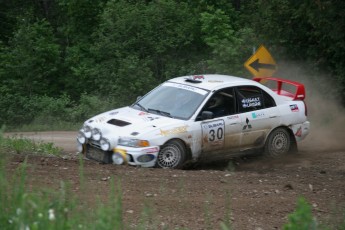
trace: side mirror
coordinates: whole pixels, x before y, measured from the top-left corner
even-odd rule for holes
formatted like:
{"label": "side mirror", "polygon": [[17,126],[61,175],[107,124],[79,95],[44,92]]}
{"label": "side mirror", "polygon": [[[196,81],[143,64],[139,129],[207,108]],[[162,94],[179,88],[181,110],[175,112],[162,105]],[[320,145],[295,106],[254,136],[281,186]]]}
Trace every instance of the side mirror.
{"label": "side mirror", "polygon": [[201,114],[201,120],[206,120],[214,118],[213,117],[213,112],[209,111],[203,111]]}

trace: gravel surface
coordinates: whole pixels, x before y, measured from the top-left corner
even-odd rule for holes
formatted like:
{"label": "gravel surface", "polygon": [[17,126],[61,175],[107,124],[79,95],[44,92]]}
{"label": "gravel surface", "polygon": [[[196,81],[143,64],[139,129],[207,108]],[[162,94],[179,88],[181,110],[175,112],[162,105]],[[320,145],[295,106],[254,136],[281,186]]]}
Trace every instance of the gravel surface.
{"label": "gravel surface", "polygon": [[[68,182],[73,192],[89,203],[96,203],[98,198],[107,202],[110,190],[111,178],[120,181],[123,198],[123,216],[128,227],[134,230],[144,215],[143,211],[148,207],[150,211],[149,220],[150,226],[146,229],[173,229],[177,228],[198,229],[220,229],[221,222],[230,221],[233,229],[280,229],[287,221],[288,214],[294,211],[299,197],[303,196],[312,206],[313,213],[318,221],[325,223],[336,229],[341,217],[345,212],[345,148],[344,143],[331,148],[324,142],[318,141],[311,137],[300,144],[298,153],[285,156],[278,159],[267,159],[259,156],[224,160],[201,165],[189,170],[175,170],[138,168],[130,166],[124,166],[106,165],[87,160],[84,161],[84,179],[87,190],[81,190],[80,186],[79,165],[79,157],[76,151],[75,142],[76,132],[37,132],[16,134],[20,136],[54,143],[64,149],[65,154],[63,158],[55,157],[28,156],[28,184],[31,188],[40,186],[58,189],[61,181]],[[8,166],[9,170],[15,170],[24,160],[24,156],[16,155],[10,161]]]}

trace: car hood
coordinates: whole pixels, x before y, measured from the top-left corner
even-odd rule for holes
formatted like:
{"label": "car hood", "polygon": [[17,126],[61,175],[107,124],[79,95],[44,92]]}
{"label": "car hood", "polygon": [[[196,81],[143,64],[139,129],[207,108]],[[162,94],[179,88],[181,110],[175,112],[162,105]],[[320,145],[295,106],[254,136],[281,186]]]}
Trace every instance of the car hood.
{"label": "car hood", "polygon": [[89,119],[84,123],[92,128],[99,128],[103,136],[107,136],[109,140],[110,139],[116,139],[120,136],[139,136],[146,133],[163,127],[181,123],[185,121],[176,119],[163,116],[134,109],[130,107],[122,107],[124,108],[117,109],[100,114]]}

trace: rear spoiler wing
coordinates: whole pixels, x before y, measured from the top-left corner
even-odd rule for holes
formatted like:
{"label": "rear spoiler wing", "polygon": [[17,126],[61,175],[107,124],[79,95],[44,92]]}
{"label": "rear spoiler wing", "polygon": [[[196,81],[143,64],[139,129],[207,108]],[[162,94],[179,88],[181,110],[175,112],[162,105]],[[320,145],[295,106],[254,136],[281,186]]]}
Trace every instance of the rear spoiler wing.
{"label": "rear spoiler wing", "polygon": [[292,98],[292,100],[304,100],[306,96],[305,89],[304,85],[300,83],[284,79],[279,78],[267,77],[256,77],[258,78],[253,78],[253,80],[262,84],[268,87],[273,90],[273,91],[279,95],[286,96]]}

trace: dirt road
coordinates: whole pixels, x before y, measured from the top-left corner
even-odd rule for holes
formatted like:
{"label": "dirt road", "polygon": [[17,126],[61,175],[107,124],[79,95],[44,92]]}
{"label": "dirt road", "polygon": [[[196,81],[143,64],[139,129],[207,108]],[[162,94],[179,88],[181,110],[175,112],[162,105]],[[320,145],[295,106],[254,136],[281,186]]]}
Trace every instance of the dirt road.
{"label": "dirt road", "polygon": [[[220,229],[220,222],[230,220],[234,229],[281,229],[282,225],[287,222],[287,215],[294,211],[298,197],[303,196],[312,205],[314,214],[319,221],[329,222],[334,228],[340,224],[339,215],[345,212],[345,149],[340,145],[335,149],[326,151],[324,143],[315,142],[312,137],[301,143],[299,153],[273,160],[269,160],[258,157],[245,158],[202,165],[192,170],[177,170],[149,169],[126,166],[103,165],[86,159],[84,167],[84,177],[87,187],[87,193],[80,191],[79,162],[75,147],[75,140],[76,132],[44,132],[40,133],[22,133],[21,136],[44,141],[53,142],[64,149],[67,157],[63,158],[29,156],[29,166],[28,181],[31,187],[40,186],[58,188],[61,181],[69,182],[73,191],[77,194],[83,193],[84,200],[93,201],[98,197],[107,202],[110,186],[110,177],[120,180],[123,194],[123,214],[128,227],[134,229],[143,217],[143,211],[147,206],[151,211],[149,229],[172,229],[177,228],[200,229]],[[17,155],[10,164],[10,169],[15,169],[24,158]]]}

